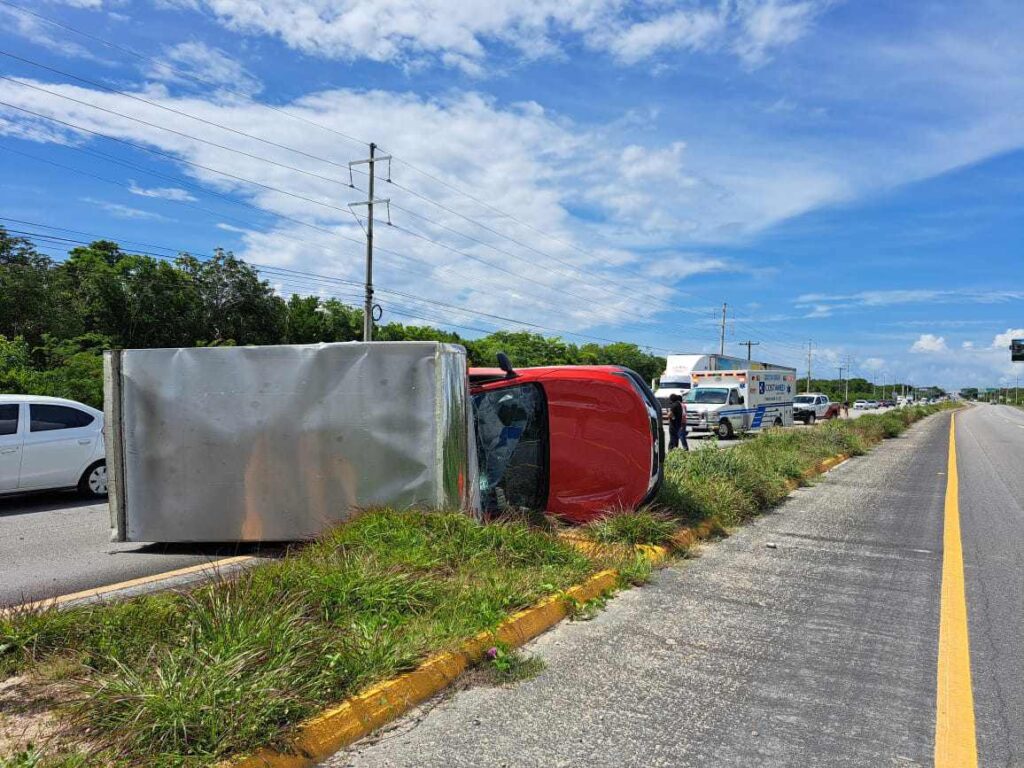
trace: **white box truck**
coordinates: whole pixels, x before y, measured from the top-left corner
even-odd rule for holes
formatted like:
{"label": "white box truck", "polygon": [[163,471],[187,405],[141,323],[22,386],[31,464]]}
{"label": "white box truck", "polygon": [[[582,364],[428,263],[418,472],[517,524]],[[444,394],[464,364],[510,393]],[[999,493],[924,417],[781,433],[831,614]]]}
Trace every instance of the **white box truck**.
{"label": "white box truck", "polygon": [[712,432],[722,439],[728,439],[737,434],[774,426],[792,426],[796,371],[792,369],[774,368],[765,370],[695,371],[691,374],[692,386],[685,399],[688,429],[695,432]]}
{"label": "white box truck", "polygon": [[668,355],[666,359],[666,369],[662,376],[653,383],[652,388],[661,406],[663,419],[667,420],[668,414],[669,397],[673,394],[677,394],[685,398],[693,385],[691,377],[694,372],[713,371],[780,370],[794,370],[772,364],[749,360],[744,358],[712,353],[694,353],[691,354]]}

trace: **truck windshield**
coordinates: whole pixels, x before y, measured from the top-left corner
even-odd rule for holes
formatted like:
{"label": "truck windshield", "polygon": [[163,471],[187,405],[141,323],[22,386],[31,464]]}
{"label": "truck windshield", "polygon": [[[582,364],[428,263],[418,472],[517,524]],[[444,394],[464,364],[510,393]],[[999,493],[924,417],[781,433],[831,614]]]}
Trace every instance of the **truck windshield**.
{"label": "truck windshield", "polygon": [[728,400],[728,394],[729,390],[724,388],[711,388],[700,387],[691,390],[685,398],[687,403],[700,404],[725,404]]}
{"label": "truck windshield", "polygon": [[813,404],[815,399],[813,396],[803,395],[798,396],[794,397],[794,404]]}
{"label": "truck windshield", "polygon": [[483,392],[473,397],[482,509],[488,513],[500,513],[514,508],[543,509],[547,502],[548,478],[547,462],[548,448],[548,429],[545,396],[538,384],[523,384]]}
{"label": "truck windshield", "polygon": [[689,389],[691,384],[687,381],[676,379],[670,379],[663,377],[659,381],[659,388],[672,389]]}

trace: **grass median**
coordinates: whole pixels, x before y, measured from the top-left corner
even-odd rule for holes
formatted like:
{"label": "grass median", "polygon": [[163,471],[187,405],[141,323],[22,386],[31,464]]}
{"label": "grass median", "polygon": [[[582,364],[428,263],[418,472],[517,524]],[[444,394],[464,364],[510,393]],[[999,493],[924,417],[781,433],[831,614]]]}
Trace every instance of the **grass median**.
{"label": "grass median", "polygon": [[283,560],[189,592],[157,594],[108,605],[16,613],[0,619],[0,679],[18,675],[23,697],[49,696],[46,726],[32,749],[9,740],[3,768],[70,768],[87,765],[191,768],[271,743],[297,722],[375,682],[413,668],[428,655],[456,646],[462,639],[495,627],[512,613],[582,581],[604,567],[618,567],[626,579],[642,579],[650,567],[632,555],[585,556],[553,534],[516,522],[482,525],[459,513],[380,510],[369,512]]}
{"label": "grass median", "polygon": [[912,424],[929,415],[953,406],[946,402],[940,405],[907,407],[847,420],[831,420],[807,429],[768,429],[727,450],[672,451],[666,461],[664,485],[652,508],[635,513],[618,513],[586,526],[584,530],[591,539],[604,543],[656,544],[686,548],[679,536],[680,526],[702,525],[704,530],[713,533],[739,525],[778,503],[788,495],[794,483],[801,485],[809,482],[808,476],[823,460],[839,455],[856,456],[864,453],[881,440],[898,436]]}

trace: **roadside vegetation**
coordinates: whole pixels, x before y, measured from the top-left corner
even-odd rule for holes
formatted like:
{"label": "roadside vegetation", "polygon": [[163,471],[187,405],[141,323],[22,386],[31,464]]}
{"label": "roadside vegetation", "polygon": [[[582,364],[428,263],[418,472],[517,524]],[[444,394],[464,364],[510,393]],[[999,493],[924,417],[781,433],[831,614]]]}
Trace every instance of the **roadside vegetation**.
{"label": "roadside vegetation", "polygon": [[729,450],[674,451],[666,461],[665,482],[658,499],[658,507],[687,525],[708,521],[725,528],[739,525],[783,500],[794,485],[806,484],[820,462],[837,455],[857,456],[884,439],[898,436],[912,424],[926,416],[952,406],[946,403],[939,405],[910,407],[890,410],[879,414],[867,414],[853,420],[830,420],[810,429],[769,430]]}
{"label": "roadside vegetation", "polygon": [[[368,512],[287,558],[187,593],[162,593],[107,605],[17,612],[0,618],[0,680],[21,674],[22,699],[31,699],[34,690],[47,689],[58,700],[46,741],[9,746],[4,768],[72,766],[87,752],[87,765],[191,768],[264,745],[295,723],[369,685],[415,667],[423,658],[497,625],[510,614],[580,582],[604,567],[620,568],[625,581],[642,581],[650,571],[648,562],[634,555],[586,556],[554,534],[520,522],[480,524],[460,513],[379,510]],[[490,663],[501,683],[525,678],[540,671],[541,664],[499,647]]]}

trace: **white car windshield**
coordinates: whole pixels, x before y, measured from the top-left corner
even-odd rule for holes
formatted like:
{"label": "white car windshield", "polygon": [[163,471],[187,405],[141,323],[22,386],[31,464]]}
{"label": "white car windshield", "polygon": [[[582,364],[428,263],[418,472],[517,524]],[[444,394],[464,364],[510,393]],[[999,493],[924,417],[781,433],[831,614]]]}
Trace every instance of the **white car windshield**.
{"label": "white car windshield", "polygon": [[724,388],[711,388],[699,387],[690,391],[685,399],[687,403],[700,404],[723,404],[727,403],[729,390]]}
{"label": "white car windshield", "polygon": [[799,395],[794,398],[794,403],[799,404],[813,404],[815,400],[814,396],[803,395]]}

